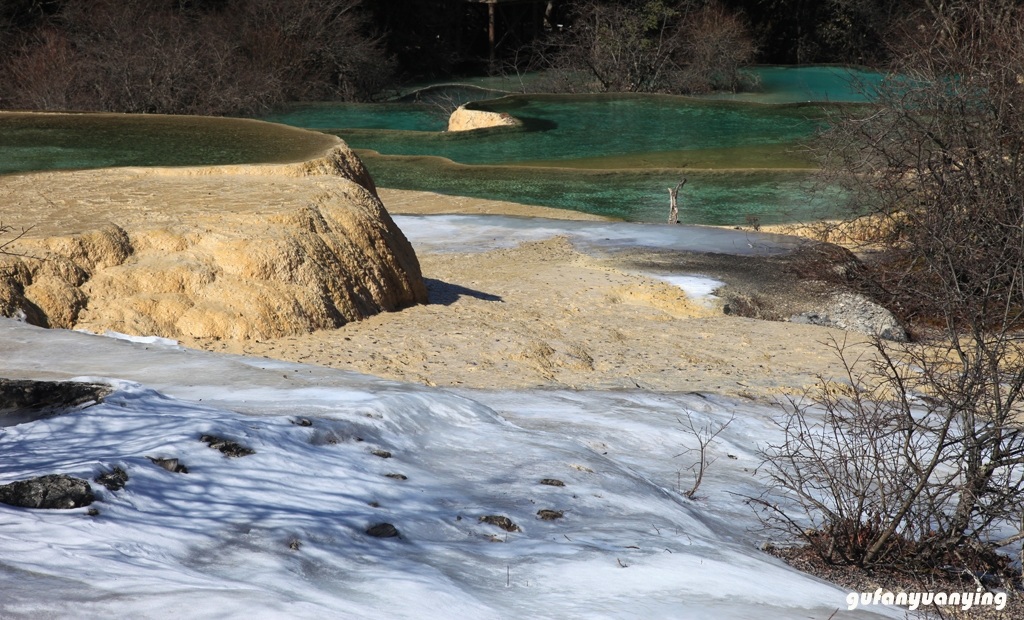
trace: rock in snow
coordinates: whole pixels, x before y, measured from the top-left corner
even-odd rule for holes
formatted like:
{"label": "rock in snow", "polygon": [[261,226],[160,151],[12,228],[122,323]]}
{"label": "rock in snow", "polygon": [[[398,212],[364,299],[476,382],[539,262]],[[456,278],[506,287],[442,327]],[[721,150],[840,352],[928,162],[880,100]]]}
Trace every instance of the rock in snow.
{"label": "rock in snow", "polygon": [[0,502],[17,507],[51,509],[69,509],[87,506],[93,503],[94,497],[89,483],[85,480],[65,475],[47,475],[0,486]]}

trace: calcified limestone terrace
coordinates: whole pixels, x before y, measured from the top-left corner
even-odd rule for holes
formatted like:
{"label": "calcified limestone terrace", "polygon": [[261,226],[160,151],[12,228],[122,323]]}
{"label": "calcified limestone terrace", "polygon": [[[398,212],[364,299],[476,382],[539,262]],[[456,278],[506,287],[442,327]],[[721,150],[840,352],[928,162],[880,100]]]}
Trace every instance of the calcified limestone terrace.
{"label": "calcified limestone terrace", "polygon": [[521,126],[522,122],[509,114],[469,109],[464,106],[460,106],[449,116],[448,131],[453,132],[505,126]]}
{"label": "calcified limestone terrace", "polygon": [[321,157],[302,163],[191,168],[129,168],[71,172],[51,172],[0,177],[0,200],[5,206],[4,224],[33,226],[13,247],[22,257],[0,257],[0,313],[52,327],[157,335],[172,338],[247,339],[276,337],[335,327],[379,313],[426,302],[426,291],[415,252],[385,210],[363,165],[341,140]]}

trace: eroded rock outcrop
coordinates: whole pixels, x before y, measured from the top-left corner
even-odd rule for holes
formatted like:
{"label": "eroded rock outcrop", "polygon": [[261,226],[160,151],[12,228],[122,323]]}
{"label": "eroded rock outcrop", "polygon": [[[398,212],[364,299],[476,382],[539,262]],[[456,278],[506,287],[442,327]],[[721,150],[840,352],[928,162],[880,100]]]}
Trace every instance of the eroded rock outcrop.
{"label": "eroded rock outcrop", "polygon": [[320,158],[299,164],[172,169],[128,169],[35,175],[33,180],[54,182],[33,183],[25,177],[2,180],[13,200],[30,205],[32,188],[43,184],[51,210],[39,210],[40,226],[16,244],[20,257],[0,257],[0,314],[20,317],[37,325],[181,338],[220,339],[270,338],[335,327],[382,312],[426,302],[426,291],[413,249],[381,204],[372,180],[356,156],[342,143]]}

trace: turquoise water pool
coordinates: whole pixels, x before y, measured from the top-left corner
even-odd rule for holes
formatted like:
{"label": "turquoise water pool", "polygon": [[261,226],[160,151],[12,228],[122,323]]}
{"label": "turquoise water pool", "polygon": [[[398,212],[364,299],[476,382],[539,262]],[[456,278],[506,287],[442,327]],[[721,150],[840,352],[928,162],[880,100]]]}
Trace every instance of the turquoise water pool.
{"label": "turquoise water pool", "polygon": [[[655,153],[776,145],[789,149],[811,136],[820,125],[822,115],[818,106],[790,105],[770,106],[746,103],[714,102],[667,96],[594,95],[588,96],[517,95],[476,105],[485,110],[508,113],[525,122],[524,128],[502,128],[470,132],[397,131],[390,129],[348,128],[343,117],[334,128],[327,129],[331,120],[322,116],[308,119],[314,127],[342,137],[354,148],[371,149],[383,155],[426,155],[443,157],[462,164],[509,164],[529,162],[558,166],[580,159],[617,158]],[[616,167],[632,167],[628,161],[621,161]],[[330,116],[330,108],[320,108],[324,116]],[[788,163],[766,167],[792,167]]]}
{"label": "turquoise water pool", "polygon": [[829,103],[863,103],[872,101],[885,76],[879,72],[839,66],[811,66],[793,67],[767,66],[747,70],[757,85],[750,92],[732,93],[718,93],[707,95],[709,99],[744,101],[771,104],[810,102]]}
{"label": "turquoise water pool", "polygon": [[[330,107],[307,108],[304,122],[339,136],[359,151],[379,186],[512,201],[576,210],[636,221],[662,221],[667,215],[667,189],[685,175],[689,179],[679,217],[686,223],[741,225],[752,215],[765,224],[818,218],[828,213],[836,195],[810,194],[812,163],[803,146],[824,121],[820,106],[791,104],[779,105],[708,101],[666,96],[586,96],[516,95],[480,104],[485,109],[512,114],[525,122],[524,128],[504,128],[454,133],[362,128],[324,128],[334,123],[350,123],[352,114],[364,119],[365,108],[346,107],[334,118]],[[393,121],[405,122],[400,114]]]}
{"label": "turquoise water pool", "polygon": [[[836,189],[822,191],[812,179],[814,163],[806,147],[833,105],[867,103],[884,75],[846,67],[813,67],[758,67],[750,70],[757,90],[738,94],[726,93],[700,98],[653,95],[511,95],[472,104],[482,109],[508,113],[524,121],[526,126],[444,134],[444,115],[431,103],[295,107],[266,119],[334,133],[361,152],[372,175],[381,186],[522,202],[569,209],[641,221],[661,221],[668,213],[667,187],[687,176],[681,219],[688,223],[738,225],[755,215],[764,224],[833,216],[842,196]],[[530,86],[537,76],[521,81],[507,77],[477,78],[456,84],[426,86],[403,97],[437,102],[475,99]]]}
{"label": "turquoise water pool", "polygon": [[41,170],[93,168],[120,166],[189,166],[302,161],[314,156],[330,146],[334,139],[285,126],[243,119],[150,115],[90,114],[38,114],[0,113],[0,174]]}
{"label": "turquoise water pool", "polygon": [[0,114],[0,173],[63,168],[199,165],[291,161],[307,158],[325,148],[326,142],[283,125],[307,128],[340,136],[362,153],[378,186],[475,196],[559,207],[641,221],[662,221],[667,213],[667,188],[687,176],[680,216],[687,223],[742,224],[752,215],[765,224],[832,216],[840,197],[836,190],[811,192],[813,163],[804,147],[825,121],[826,110],[837,102],[863,103],[882,78],[881,74],[836,67],[762,67],[752,70],[760,84],[758,92],[697,98],[649,95],[583,96],[513,95],[476,103],[479,107],[520,117],[526,126],[459,133],[442,132],[447,122],[437,103],[492,96],[523,84],[507,78],[483,78],[413,92],[399,102],[384,104],[313,104],[291,106],[265,118],[281,125],[233,119],[154,116]]}
{"label": "turquoise water pool", "polygon": [[680,195],[679,218],[685,224],[744,225],[748,216],[756,216],[763,225],[817,219],[832,211],[842,197],[838,190],[818,187],[810,173],[795,171],[764,171],[588,170],[575,171],[555,168],[518,168],[506,166],[463,166],[438,158],[379,157],[369,153],[359,153],[379,185],[392,188],[426,190],[445,194],[507,200],[579,211],[638,222],[664,222],[668,214],[668,188],[675,186],[683,175],[689,180]]}
{"label": "turquoise water pool", "polygon": [[[524,128],[506,128],[454,133],[365,128],[370,110],[367,106],[311,107],[294,116],[274,120],[298,122],[338,135],[359,151],[379,186],[512,201],[576,210],[636,221],[662,221],[667,215],[667,189],[685,175],[689,179],[680,213],[681,221],[694,224],[741,225],[752,215],[765,224],[820,218],[836,195],[810,194],[812,163],[803,146],[823,123],[823,112],[819,106],[791,104],[779,105],[709,101],[667,96],[588,96],[516,95],[480,104],[484,109],[508,113],[524,121]],[[408,112],[401,112],[392,119],[382,118],[393,126],[406,123]],[[364,127],[326,129],[331,125],[358,124]]]}

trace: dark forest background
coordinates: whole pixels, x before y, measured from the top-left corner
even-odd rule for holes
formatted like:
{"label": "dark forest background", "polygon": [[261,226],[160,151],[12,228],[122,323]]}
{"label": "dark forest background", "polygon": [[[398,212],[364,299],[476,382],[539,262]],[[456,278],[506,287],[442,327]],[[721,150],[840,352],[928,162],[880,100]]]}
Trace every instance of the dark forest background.
{"label": "dark forest background", "polygon": [[260,112],[286,101],[333,100],[362,101],[384,98],[403,82],[466,75],[548,69],[564,77],[548,85],[554,90],[677,92],[744,88],[735,70],[748,63],[791,64],[834,63],[885,66],[894,32],[938,0],[502,0],[495,8],[492,44],[490,6],[471,0],[0,0],[0,108],[202,114],[240,114]]}

